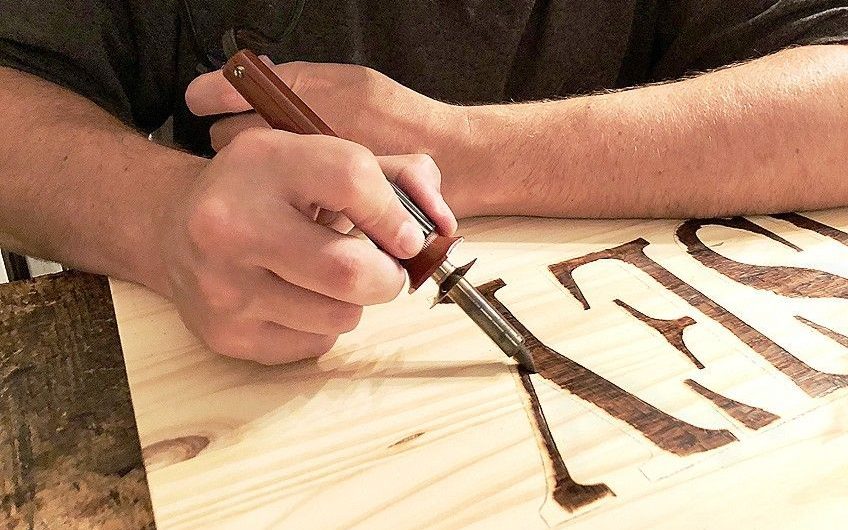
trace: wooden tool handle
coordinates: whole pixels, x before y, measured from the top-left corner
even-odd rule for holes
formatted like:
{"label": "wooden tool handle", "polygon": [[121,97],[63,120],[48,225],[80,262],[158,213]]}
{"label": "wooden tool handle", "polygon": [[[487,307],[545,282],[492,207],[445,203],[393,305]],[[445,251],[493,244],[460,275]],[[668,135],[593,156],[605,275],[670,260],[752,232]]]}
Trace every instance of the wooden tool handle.
{"label": "wooden tool handle", "polygon": [[[319,134],[338,136],[306,103],[301,100],[279,76],[250,50],[241,50],[232,56],[223,68],[224,76],[242,96],[263,118],[272,128],[302,134]],[[439,235],[434,231],[422,228],[425,234],[425,245],[421,252],[414,258],[399,260],[410,277],[410,292],[416,291],[439,267],[446,259],[451,249],[460,241],[462,237],[447,237]],[[408,204],[408,198],[404,205],[417,218],[425,215],[413,204]],[[396,188],[399,195],[403,192]],[[433,226],[430,220],[427,225]]]}
{"label": "wooden tool handle", "polygon": [[223,68],[224,76],[244,98],[263,118],[272,128],[300,134],[318,134],[338,136],[318,115],[301,100],[281,78],[252,52],[248,50],[242,50],[233,55]]}

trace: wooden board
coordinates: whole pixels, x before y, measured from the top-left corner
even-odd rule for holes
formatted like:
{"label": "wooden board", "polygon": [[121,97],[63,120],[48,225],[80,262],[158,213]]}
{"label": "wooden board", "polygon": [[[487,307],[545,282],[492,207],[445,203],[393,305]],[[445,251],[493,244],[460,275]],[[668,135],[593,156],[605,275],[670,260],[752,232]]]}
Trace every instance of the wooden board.
{"label": "wooden board", "polygon": [[125,530],[154,529],[153,518],[117,330],[107,278],[76,272],[69,272],[0,286],[0,527],[7,530],[70,528]]}
{"label": "wooden board", "polygon": [[[203,350],[183,327],[171,304],[136,286],[114,282],[113,293],[157,522],[160,528],[365,528],[369,529],[536,528],[833,528],[848,518],[848,259],[848,210],[802,215],[707,221],[579,221],[508,218],[472,220],[462,226],[468,240],[454,253],[455,262],[479,258],[469,276],[528,334],[541,373],[522,380],[514,366],[452,305],[428,309],[434,287],[366,311],[362,325],[319,360],[272,368],[216,357]],[[533,414],[535,395],[551,433],[546,441],[543,422]]]}

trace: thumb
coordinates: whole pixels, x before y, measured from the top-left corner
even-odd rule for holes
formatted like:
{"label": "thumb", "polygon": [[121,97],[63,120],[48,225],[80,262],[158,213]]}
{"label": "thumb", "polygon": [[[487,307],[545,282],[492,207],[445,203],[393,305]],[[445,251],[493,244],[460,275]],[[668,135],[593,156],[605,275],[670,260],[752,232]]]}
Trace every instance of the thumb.
{"label": "thumb", "polygon": [[[190,111],[197,116],[203,116],[230,113],[238,113],[252,110],[252,107],[224,77],[221,69],[198,76],[186,87],[185,100]],[[259,58],[269,66],[290,86],[297,75],[296,71],[302,63],[291,63],[276,65],[266,56],[264,55]]]}

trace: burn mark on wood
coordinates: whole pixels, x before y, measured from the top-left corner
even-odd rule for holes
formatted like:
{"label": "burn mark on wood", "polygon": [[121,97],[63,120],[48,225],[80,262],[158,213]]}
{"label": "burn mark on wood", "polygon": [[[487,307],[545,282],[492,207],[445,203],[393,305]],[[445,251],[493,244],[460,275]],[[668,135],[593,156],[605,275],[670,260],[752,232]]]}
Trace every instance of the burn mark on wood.
{"label": "burn mark on wood", "polygon": [[679,226],[676,233],[677,237],[686,247],[689,254],[704,265],[739,283],[756,289],[770,291],[786,297],[821,298],[848,298],[848,279],[821,270],[784,266],[766,266],[743,263],[732,260],[714,251],[701,241],[697,234],[700,228],[711,225],[739,229],[767,237],[796,251],[801,249],[774,233],[744,218],[736,217],[729,219],[689,220]]}
{"label": "burn mark on wood", "polygon": [[589,309],[589,304],[573,277],[574,271],[581,266],[604,259],[618,260],[632,265],[650,276],[668,290],[674,293],[708,317],[719,323],[788,378],[811,397],[820,397],[842,388],[848,387],[848,375],[825,373],[813,368],[751,326],[743,321],[648,257],[643,250],[649,243],[644,239],[640,238],[619,246],[596,252],[548,267],[565,288],[583,305],[584,309]]}
{"label": "burn mark on wood", "polygon": [[691,379],[687,379],[685,382],[692,390],[709,400],[724,411],[734,419],[748,428],[754,430],[758,430],[770,424],[779,419],[779,416],[760,408],[748,405],[729,398],[713,391],[705,387],[699,383]]}
{"label": "burn mark on wood", "polygon": [[684,456],[714,449],[735,441],[735,436],[727,430],[714,430],[697,427],[664,412],[585,367],[545,345],[526,328],[495,296],[496,292],[506,284],[499,279],[478,287],[481,293],[515,328],[524,337],[526,346],[531,353],[539,375],[583,400],[600,408],[613,417],[628,424],[636,429],[657,446],[676,455]]}
{"label": "burn mark on wood", "polygon": [[819,222],[805,216],[795,213],[785,213],[771,216],[774,218],[788,222],[798,227],[815,232],[826,237],[828,237],[848,247],[848,233]]}
{"label": "burn mark on wood", "polygon": [[685,356],[699,369],[703,369],[704,365],[689,349],[686,345],[683,339],[683,332],[687,327],[696,323],[696,321],[690,317],[686,316],[673,320],[668,320],[652,318],[637,310],[628,304],[616,298],[613,302],[639,320],[660,333],[666,340],[671,345],[679,351]]}
{"label": "burn mark on wood", "polygon": [[794,316],[798,321],[817,331],[846,348],[848,348],[848,337],[829,328],[816,323],[810,320],[800,316]]}
{"label": "burn mark on wood", "polygon": [[388,449],[394,449],[407,444],[412,441],[424,435],[426,433],[422,431],[423,432],[417,432],[403,438],[387,446]]}
{"label": "burn mark on wood", "polygon": [[[687,379],[685,383],[694,391],[708,399],[736,420],[752,430],[757,430],[779,419],[779,417],[765,410],[736,401],[711,390],[691,379]],[[661,333],[669,343],[689,358],[701,370],[705,366],[694,356],[686,346],[683,339],[683,330],[697,321],[688,316],[673,320],[664,320],[648,317],[617,298],[614,302],[625,309],[632,315]]]}
{"label": "burn mark on wood", "polygon": [[142,449],[143,458],[148,471],[157,469],[189,460],[196,457],[208,446],[210,441],[208,437],[197,435],[189,435],[170,439],[162,440],[149,445]]}
{"label": "burn mark on wood", "polygon": [[571,475],[562,457],[550,430],[547,420],[528,372],[519,366],[519,378],[531,404],[531,420],[538,434],[538,438],[551,466],[552,478],[552,497],[557,503],[568,511],[572,512],[583,506],[590,504],[607,496],[615,496],[612,490],[605,484],[600,483],[587,485],[577,483]]}

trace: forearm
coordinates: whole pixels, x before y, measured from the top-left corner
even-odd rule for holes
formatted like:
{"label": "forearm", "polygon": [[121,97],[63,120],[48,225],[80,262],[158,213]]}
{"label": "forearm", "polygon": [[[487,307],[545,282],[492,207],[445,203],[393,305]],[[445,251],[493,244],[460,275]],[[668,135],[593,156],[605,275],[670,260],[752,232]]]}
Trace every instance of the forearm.
{"label": "forearm", "polygon": [[437,143],[431,148],[444,173],[446,194],[461,214],[522,214],[579,217],[664,217],[724,215],[810,209],[848,205],[848,174],[844,162],[848,157],[848,46],[823,46],[792,49],[759,60],[682,81],[614,93],[539,103],[463,108],[467,121],[444,143]]}
{"label": "forearm", "polygon": [[204,160],[153,143],[123,125],[89,100],[37,78],[0,67],[0,107],[5,110],[0,125],[0,173],[2,180],[0,199],[0,247],[54,260],[82,269],[140,282],[160,291],[164,291],[164,280],[155,241],[155,224],[164,206],[186,188],[186,180],[204,164]]}

